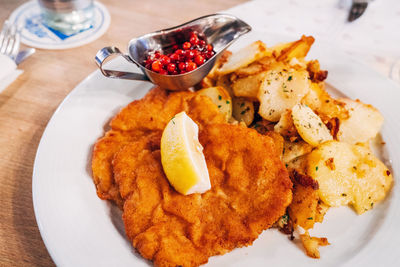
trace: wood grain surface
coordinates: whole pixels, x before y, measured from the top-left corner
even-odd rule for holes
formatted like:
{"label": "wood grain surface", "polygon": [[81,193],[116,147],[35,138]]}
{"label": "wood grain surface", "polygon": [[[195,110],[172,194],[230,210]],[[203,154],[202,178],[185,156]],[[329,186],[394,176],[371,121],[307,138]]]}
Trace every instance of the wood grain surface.
{"label": "wood grain surface", "polygon": [[[99,48],[109,45],[114,45],[124,48],[131,38],[156,30],[176,25],[200,16],[226,9],[246,1],[244,0],[194,0],[188,1],[170,0],[166,1],[162,0],[102,0],[101,2],[107,7],[111,15],[111,24],[107,32],[99,39],[87,45],[77,48],[59,51],[43,50],[38,49],[35,54],[18,67],[25,71],[18,79],[0,94],[0,238],[0,266],[54,266],[42,240],[36,222],[33,209],[31,187],[34,158],[41,136],[51,116],[57,107],[66,96],[79,82],[96,69],[93,58]],[[13,10],[26,1],[16,0],[0,0],[0,26]]]}

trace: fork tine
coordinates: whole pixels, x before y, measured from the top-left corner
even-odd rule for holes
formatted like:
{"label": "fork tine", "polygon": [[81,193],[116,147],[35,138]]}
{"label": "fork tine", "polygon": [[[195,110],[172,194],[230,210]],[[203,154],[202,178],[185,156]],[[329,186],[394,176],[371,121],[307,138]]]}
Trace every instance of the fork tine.
{"label": "fork tine", "polygon": [[18,26],[16,31],[15,38],[15,43],[13,48],[11,52],[11,57],[15,60],[17,55],[19,51],[20,45],[20,37],[21,33],[19,29],[18,30]]}
{"label": "fork tine", "polygon": [[5,54],[6,52],[6,50],[8,46],[10,39],[11,36],[9,32],[9,28],[7,28],[7,32],[6,30],[5,35],[2,43],[2,47],[0,48],[0,52],[1,54]]}
{"label": "fork tine", "polygon": [[5,55],[11,57],[11,54],[14,49],[14,47],[16,44],[16,27],[17,26],[13,25],[9,28],[9,36],[10,36],[8,44],[5,50]]}
{"label": "fork tine", "polygon": [[6,34],[8,30],[8,24],[9,24],[8,20],[6,20],[3,25],[2,29],[0,33],[0,51],[2,50],[4,41],[6,36]]}

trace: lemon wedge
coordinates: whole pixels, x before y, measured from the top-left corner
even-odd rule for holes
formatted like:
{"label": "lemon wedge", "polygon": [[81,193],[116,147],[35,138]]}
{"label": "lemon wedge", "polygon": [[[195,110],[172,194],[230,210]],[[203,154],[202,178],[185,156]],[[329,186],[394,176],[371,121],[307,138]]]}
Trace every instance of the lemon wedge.
{"label": "lemon wedge", "polygon": [[198,134],[199,130],[198,126],[184,111],[174,116],[167,125],[163,132],[161,140],[161,160],[164,171],[171,185],[180,193],[186,195],[194,193],[203,193],[210,189],[211,187],[208,170],[203,152],[203,148],[198,139]]}

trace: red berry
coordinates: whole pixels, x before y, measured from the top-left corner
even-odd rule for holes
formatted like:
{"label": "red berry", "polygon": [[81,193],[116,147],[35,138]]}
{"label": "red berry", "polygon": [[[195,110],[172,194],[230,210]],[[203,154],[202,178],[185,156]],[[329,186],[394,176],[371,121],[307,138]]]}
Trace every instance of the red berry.
{"label": "red berry", "polygon": [[175,55],[176,54],[179,56],[184,54],[184,51],[181,49],[179,49],[175,51]]}
{"label": "red berry", "polygon": [[207,59],[211,58],[214,54],[214,52],[212,51],[207,51],[205,57]]}
{"label": "red berry", "polygon": [[186,58],[192,59],[195,55],[194,50],[187,50],[186,53]]}
{"label": "red berry", "polygon": [[204,47],[206,44],[207,43],[203,40],[199,40],[198,44],[200,47]]}
{"label": "red berry", "polygon": [[159,71],[160,74],[167,75],[168,73],[166,70],[162,69]]}
{"label": "red berry", "polygon": [[178,61],[179,59],[179,55],[175,54],[171,54],[170,57],[171,61]]}
{"label": "red berry", "polygon": [[198,66],[203,64],[205,60],[205,58],[203,56],[199,55],[197,55],[194,60],[194,61]]}
{"label": "red berry", "polygon": [[153,71],[158,72],[160,72],[161,68],[162,70],[162,65],[160,61],[158,60],[157,60],[153,62],[151,66]]}
{"label": "red berry", "polygon": [[194,57],[198,56],[199,54],[200,56],[200,51],[198,50],[192,50],[194,54]]}
{"label": "red berry", "polygon": [[207,51],[212,51],[213,49],[212,45],[208,44],[207,47]]}
{"label": "red berry", "polygon": [[190,49],[191,45],[191,43],[189,42],[184,42],[182,46],[182,48],[186,50]]}
{"label": "red berry", "polygon": [[191,71],[197,68],[196,62],[195,64],[193,61],[188,61],[187,64],[186,71],[190,72]]}
{"label": "red berry", "polygon": [[172,46],[172,50],[176,50],[180,47],[176,44]]}
{"label": "red berry", "polygon": [[168,72],[173,73],[176,69],[176,64],[172,63],[168,64],[167,68]]}
{"label": "red berry", "polygon": [[158,51],[157,51],[154,53],[154,57],[158,59],[159,57],[160,59],[161,53]]}
{"label": "red berry", "polygon": [[180,62],[178,65],[179,70],[184,71],[185,71],[186,67],[186,64],[184,62]]}
{"label": "red berry", "polygon": [[160,60],[163,65],[168,65],[171,61],[171,60],[168,56],[162,55]]}
{"label": "red berry", "polygon": [[190,43],[193,45],[197,45],[199,41],[198,37],[196,35],[192,35],[190,38]]}

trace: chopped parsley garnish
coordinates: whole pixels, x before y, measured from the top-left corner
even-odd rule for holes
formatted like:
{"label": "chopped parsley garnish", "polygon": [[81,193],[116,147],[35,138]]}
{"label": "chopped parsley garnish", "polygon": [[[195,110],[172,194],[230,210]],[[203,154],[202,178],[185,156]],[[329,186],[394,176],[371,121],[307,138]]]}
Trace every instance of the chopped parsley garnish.
{"label": "chopped parsley garnish", "polygon": [[218,95],[218,99],[221,100],[222,98],[222,96],[220,95]]}
{"label": "chopped parsley garnish", "polygon": [[317,165],[315,169],[317,172],[319,168]]}
{"label": "chopped parsley garnish", "polygon": [[308,217],[307,220],[313,220],[313,217]]}
{"label": "chopped parsley garnish", "polygon": [[218,105],[218,108],[221,108],[221,105]]}
{"label": "chopped parsley garnish", "polygon": [[288,79],[288,81],[291,81],[292,80],[292,76],[289,76]]}
{"label": "chopped parsley garnish", "polygon": [[226,104],[229,104],[231,102],[228,100],[227,99]]}

